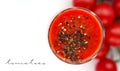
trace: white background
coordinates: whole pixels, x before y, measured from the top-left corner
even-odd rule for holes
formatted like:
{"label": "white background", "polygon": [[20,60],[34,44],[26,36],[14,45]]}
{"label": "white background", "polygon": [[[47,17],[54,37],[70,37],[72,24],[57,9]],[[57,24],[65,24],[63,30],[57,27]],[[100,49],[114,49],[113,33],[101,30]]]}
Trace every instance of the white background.
{"label": "white background", "polygon": [[[72,7],[72,0],[0,0],[0,71],[94,71],[97,61],[93,60],[87,63],[79,65],[73,65],[65,63],[58,59],[52,52],[49,46],[48,41],[48,32],[49,26],[52,20],[55,16],[58,13],[63,10],[67,8]],[[44,62],[47,64],[43,65],[11,65],[5,64],[9,58],[11,61],[16,62],[28,62],[32,59],[36,60],[34,61],[37,62]]]}

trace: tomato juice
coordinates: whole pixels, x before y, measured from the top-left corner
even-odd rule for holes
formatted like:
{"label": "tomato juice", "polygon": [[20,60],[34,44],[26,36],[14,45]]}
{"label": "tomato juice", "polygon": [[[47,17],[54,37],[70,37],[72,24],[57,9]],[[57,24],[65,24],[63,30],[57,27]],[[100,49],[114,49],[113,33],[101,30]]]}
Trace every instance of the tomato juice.
{"label": "tomato juice", "polygon": [[68,9],[67,9],[58,14],[53,20],[50,26],[48,34],[48,38],[51,49],[56,56],[63,61],[72,64],[80,64],[89,61],[93,58],[94,58],[97,53],[98,53],[101,48],[101,46],[103,42],[103,29],[101,25],[101,23],[97,16],[94,13],[87,9],[81,8],[70,8]]}

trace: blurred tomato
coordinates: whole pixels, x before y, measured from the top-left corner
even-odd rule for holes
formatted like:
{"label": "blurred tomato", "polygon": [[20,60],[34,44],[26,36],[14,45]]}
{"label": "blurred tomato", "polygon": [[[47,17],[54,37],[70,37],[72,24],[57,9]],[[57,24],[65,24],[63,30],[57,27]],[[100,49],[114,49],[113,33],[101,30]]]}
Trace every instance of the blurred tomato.
{"label": "blurred tomato", "polygon": [[106,39],[105,39],[108,44],[112,46],[120,46],[120,21],[119,23],[117,22],[115,23],[114,23],[107,28],[106,31]]}
{"label": "blurred tomato", "polygon": [[110,47],[106,44],[104,44],[100,52],[97,56],[96,58],[98,59],[102,59],[106,57],[110,49]]}
{"label": "blurred tomato", "polygon": [[105,58],[106,59],[100,60],[100,63],[99,61],[96,67],[96,71],[117,71],[117,67],[116,64],[113,60]]}
{"label": "blurred tomato", "polygon": [[110,4],[104,3],[100,3],[102,4],[97,5],[94,9],[93,11],[99,16],[102,22],[104,27],[108,27],[111,23],[112,24],[115,18],[114,10],[113,10],[112,6],[108,5]]}
{"label": "blurred tomato", "polygon": [[120,18],[120,0],[115,0],[113,4],[113,5],[115,11],[116,17]]}
{"label": "blurred tomato", "polygon": [[73,5],[77,7],[82,7],[90,9],[94,9],[92,8],[95,7],[96,3],[97,0],[73,0]]}

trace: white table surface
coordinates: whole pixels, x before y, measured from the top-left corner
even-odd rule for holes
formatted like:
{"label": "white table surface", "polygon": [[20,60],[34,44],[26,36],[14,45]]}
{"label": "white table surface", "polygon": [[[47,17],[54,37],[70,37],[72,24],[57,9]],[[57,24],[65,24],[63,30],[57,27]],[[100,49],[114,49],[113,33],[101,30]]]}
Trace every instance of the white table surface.
{"label": "white table surface", "polygon": [[[95,60],[93,60],[87,63],[79,65],[73,65],[65,63],[58,59],[52,52],[49,46],[48,41],[47,34],[48,36],[48,29],[50,24],[52,20],[55,16],[56,14],[65,9],[68,8],[72,7],[72,0],[0,0],[0,71],[94,71],[97,61]],[[35,62],[45,62],[45,65],[13,65],[5,64],[10,58],[11,62],[29,62],[29,60],[34,59]],[[118,64],[119,70],[120,71],[120,64]]]}

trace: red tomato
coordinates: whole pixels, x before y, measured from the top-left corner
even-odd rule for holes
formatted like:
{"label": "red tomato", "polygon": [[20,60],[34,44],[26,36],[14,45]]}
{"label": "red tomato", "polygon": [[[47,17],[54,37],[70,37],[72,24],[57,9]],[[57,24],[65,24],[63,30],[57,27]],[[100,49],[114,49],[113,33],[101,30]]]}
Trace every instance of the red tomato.
{"label": "red tomato", "polygon": [[102,22],[104,27],[108,27],[111,23],[112,24],[115,18],[115,14],[113,9],[111,5],[110,7],[110,5],[106,3],[102,3],[102,4],[97,5],[94,9],[93,11],[99,16]]}
{"label": "red tomato", "polygon": [[113,60],[105,58],[106,59],[104,59],[99,62],[98,63],[96,67],[96,71],[117,71],[117,67],[115,62]]}
{"label": "red tomato", "polygon": [[73,0],[73,5],[78,7],[82,7],[90,9],[94,9],[92,8],[95,7],[96,3],[97,0]]}
{"label": "red tomato", "polygon": [[116,17],[120,18],[120,0],[115,0],[113,4],[113,5],[115,11]]}
{"label": "red tomato", "polygon": [[110,49],[110,47],[106,44],[104,44],[100,52],[97,56],[96,58],[98,59],[102,59],[106,57]]}
{"label": "red tomato", "polygon": [[106,29],[106,39],[105,39],[108,44],[114,46],[120,46],[120,21],[119,23],[115,23],[110,26]]}

